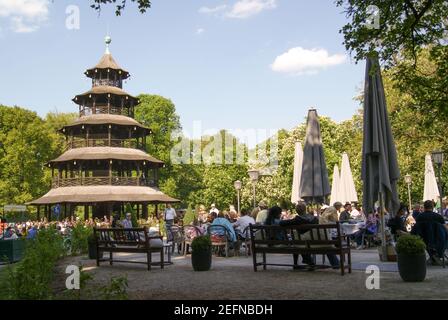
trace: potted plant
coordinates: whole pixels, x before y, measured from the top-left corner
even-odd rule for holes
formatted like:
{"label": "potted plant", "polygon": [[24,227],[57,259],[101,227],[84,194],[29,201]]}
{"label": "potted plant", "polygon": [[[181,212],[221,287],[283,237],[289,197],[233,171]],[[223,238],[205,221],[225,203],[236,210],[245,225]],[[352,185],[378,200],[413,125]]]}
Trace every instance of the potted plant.
{"label": "potted plant", "polygon": [[399,273],[402,279],[407,282],[420,282],[424,280],[426,275],[426,246],[424,242],[420,237],[412,235],[404,235],[399,237],[396,247]]}
{"label": "potted plant", "polygon": [[211,266],[212,254],[211,240],[209,236],[199,236],[194,239],[193,240],[191,245],[192,249],[192,254],[191,256],[193,269],[196,271],[206,271],[210,270]]}
{"label": "potted plant", "polygon": [[[95,237],[93,233],[93,231],[88,237],[88,251],[89,259],[97,259],[98,252],[97,251],[97,245]],[[103,252],[101,252],[99,258],[102,258],[103,256]]]}

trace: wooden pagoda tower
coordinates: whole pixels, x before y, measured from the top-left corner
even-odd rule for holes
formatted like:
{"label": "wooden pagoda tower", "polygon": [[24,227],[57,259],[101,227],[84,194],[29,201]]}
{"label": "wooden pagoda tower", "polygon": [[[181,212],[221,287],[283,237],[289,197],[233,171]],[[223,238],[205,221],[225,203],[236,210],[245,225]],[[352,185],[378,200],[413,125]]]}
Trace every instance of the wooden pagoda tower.
{"label": "wooden pagoda tower", "polygon": [[105,37],[106,51],[97,65],[87,70],[84,75],[92,79],[92,89],[74,97],[73,101],[79,106],[79,118],[69,125],[64,127],[59,131],[66,136],[66,150],[62,155],[48,163],[52,171],[52,181],[51,190],[42,197],[29,203],[37,206],[39,217],[43,206],[47,217],[51,220],[54,205],[62,212],[61,218],[72,214],[77,206],[84,206],[85,218],[92,216],[100,218],[111,215],[116,212],[123,212],[123,207],[127,202],[136,205],[138,215],[147,219],[149,204],[173,203],[179,200],[167,196],[158,189],[158,169],[164,166],[163,162],[146,153],[146,138],[152,131],[134,119],[134,110],[140,101],[123,90],[123,81],[129,78],[130,74],[116,63],[109,50],[111,38]]}

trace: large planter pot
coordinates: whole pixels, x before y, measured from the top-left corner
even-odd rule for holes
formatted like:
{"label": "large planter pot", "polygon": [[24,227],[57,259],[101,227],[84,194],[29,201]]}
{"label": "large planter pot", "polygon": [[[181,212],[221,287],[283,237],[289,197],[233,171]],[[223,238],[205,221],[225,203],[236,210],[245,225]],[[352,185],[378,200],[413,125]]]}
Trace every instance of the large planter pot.
{"label": "large planter pot", "polygon": [[191,256],[193,269],[196,271],[207,271],[211,269],[212,255],[211,248],[208,250],[203,250],[197,251],[199,250],[193,250]]}
{"label": "large planter pot", "polygon": [[[95,241],[89,241],[88,244],[88,251],[89,259],[97,259],[98,252],[97,251],[97,246]],[[99,258],[102,258],[103,256],[103,252],[100,252]]]}
{"label": "large planter pot", "polygon": [[7,263],[16,262],[22,259],[25,250],[26,240],[22,239],[17,239],[15,240],[0,240],[0,263]]}
{"label": "large planter pot", "polygon": [[420,282],[424,280],[426,276],[426,256],[423,252],[423,254],[417,255],[399,254],[397,255],[398,259],[398,265],[399,273],[402,279],[406,282]]}

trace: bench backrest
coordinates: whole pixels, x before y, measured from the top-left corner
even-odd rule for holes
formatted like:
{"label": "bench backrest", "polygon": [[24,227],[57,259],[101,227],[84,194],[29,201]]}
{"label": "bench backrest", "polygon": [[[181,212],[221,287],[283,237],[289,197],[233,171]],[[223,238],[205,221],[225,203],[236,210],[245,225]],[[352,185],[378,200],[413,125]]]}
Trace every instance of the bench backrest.
{"label": "bench backrest", "polygon": [[[255,246],[260,245],[281,245],[300,246],[311,247],[315,245],[330,246],[342,246],[342,242],[343,238],[339,222],[335,224],[314,224],[283,226],[262,225],[252,224],[249,227],[251,238],[251,240]],[[337,236],[335,238],[331,237],[333,233]]]}
{"label": "bench backrest", "polygon": [[94,235],[95,239],[100,246],[108,246],[113,245],[134,246],[141,245],[147,247],[149,246],[149,241],[148,230],[145,226],[145,228],[94,228]]}

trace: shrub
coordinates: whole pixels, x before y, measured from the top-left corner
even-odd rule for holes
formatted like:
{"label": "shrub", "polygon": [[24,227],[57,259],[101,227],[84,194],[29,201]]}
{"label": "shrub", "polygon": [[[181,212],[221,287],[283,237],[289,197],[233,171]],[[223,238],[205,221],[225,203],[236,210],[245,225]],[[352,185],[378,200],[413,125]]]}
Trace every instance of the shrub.
{"label": "shrub", "polygon": [[424,242],[419,236],[411,235],[404,235],[399,237],[398,242],[397,240],[396,250],[398,254],[417,255],[424,254],[425,252],[426,246]]}
{"label": "shrub", "polygon": [[191,246],[193,251],[205,251],[210,250],[211,246],[211,241],[210,236],[206,235],[207,236],[199,236],[193,239]]}
{"label": "shrub", "polygon": [[109,285],[105,286],[100,289],[102,296],[105,300],[127,300],[128,298],[127,290],[128,286],[128,281],[127,276],[122,276],[124,277],[111,277]]}
{"label": "shrub", "polygon": [[192,211],[191,205],[190,205],[187,210],[183,218],[183,225],[186,226],[191,224],[197,217],[196,213]]}
{"label": "shrub", "polygon": [[53,277],[53,270],[58,259],[62,257],[65,253],[62,236],[58,232],[55,227],[50,227],[39,231],[36,239],[27,241],[27,246],[23,257],[14,270],[12,267],[8,268],[9,291],[10,299],[28,299],[32,300],[45,299],[49,299],[51,296],[50,284]]}
{"label": "shrub", "polygon": [[83,223],[78,223],[72,228],[71,233],[71,255],[86,254],[88,251],[88,240],[91,235],[93,235],[93,231],[92,227],[88,226]]}

